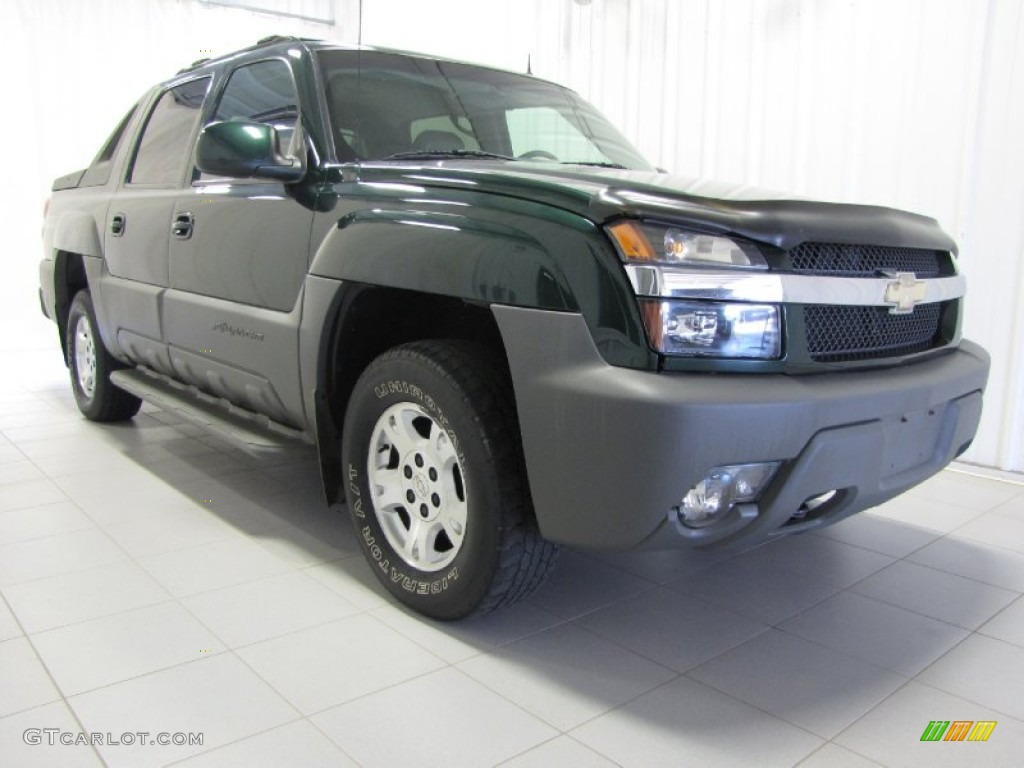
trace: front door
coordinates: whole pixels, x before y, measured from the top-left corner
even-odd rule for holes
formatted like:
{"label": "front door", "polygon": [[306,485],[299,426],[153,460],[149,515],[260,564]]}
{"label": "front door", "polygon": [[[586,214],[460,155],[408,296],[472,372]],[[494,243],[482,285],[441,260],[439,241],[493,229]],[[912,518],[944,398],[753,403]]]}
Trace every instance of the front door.
{"label": "front door", "polygon": [[[274,181],[212,177],[196,172],[193,183],[175,200],[170,243],[170,287],[163,304],[165,332],[176,376],[213,394],[287,424],[299,425],[303,419],[298,364],[298,332],[301,290],[306,273],[313,211],[302,192],[302,184],[288,185]],[[299,106],[290,68],[284,59],[273,58],[240,67],[231,74],[211,121],[242,119],[265,122],[275,127],[282,153],[305,153],[300,133],[296,135]]]}

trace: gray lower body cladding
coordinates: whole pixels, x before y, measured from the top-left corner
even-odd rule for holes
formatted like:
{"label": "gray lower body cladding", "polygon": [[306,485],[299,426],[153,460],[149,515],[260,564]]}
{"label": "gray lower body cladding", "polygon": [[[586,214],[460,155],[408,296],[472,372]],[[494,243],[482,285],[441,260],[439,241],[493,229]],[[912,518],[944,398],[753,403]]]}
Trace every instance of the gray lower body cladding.
{"label": "gray lower body cladding", "polygon": [[[799,376],[755,374],[655,373],[610,366],[601,358],[581,315],[494,305],[493,311],[504,339],[514,384],[530,487],[541,530],[546,538],[573,546],[598,549],[628,549],[643,546],[749,546],[774,536],[825,524],[882,503],[942,469],[975,437],[990,360],[982,348],[970,342],[935,358],[900,367]],[[680,535],[672,509],[712,467],[760,461],[782,461],[780,470],[757,504],[756,517],[738,530],[704,529],[698,537]],[[832,490],[839,491],[825,513],[802,522],[794,516],[807,499]]]}

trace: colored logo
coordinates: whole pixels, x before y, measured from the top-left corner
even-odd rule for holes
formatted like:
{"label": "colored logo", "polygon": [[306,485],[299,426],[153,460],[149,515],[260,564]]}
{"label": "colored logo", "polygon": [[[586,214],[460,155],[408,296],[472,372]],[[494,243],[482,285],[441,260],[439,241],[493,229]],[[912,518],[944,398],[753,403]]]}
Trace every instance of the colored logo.
{"label": "colored logo", "polygon": [[997,721],[930,721],[919,741],[987,741],[995,728]]}

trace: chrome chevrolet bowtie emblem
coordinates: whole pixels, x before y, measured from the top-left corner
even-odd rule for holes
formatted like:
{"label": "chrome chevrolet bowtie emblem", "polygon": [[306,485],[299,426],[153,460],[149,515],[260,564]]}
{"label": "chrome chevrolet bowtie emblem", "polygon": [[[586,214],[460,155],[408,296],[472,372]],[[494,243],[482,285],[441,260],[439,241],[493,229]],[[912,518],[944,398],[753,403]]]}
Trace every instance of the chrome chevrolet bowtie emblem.
{"label": "chrome chevrolet bowtie emblem", "polygon": [[890,314],[905,314],[913,312],[916,305],[925,299],[927,286],[926,282],[917,280],[915,274],[910,272],[884,272],[887,277],[896,278],[893,282],[887,283],[884,299],[885,304],[893,305],[890,309]]}

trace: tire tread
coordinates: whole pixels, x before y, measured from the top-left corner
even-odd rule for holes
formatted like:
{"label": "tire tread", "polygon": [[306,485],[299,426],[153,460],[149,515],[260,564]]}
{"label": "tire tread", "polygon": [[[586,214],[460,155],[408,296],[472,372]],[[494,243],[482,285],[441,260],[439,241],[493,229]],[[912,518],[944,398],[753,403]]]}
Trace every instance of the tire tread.
{"label": "tire tread", "polygon": [[373,365],[393,360],[412,360],[429,365],[443,378],[452,381],[478,425],[488,427],[478,431],[490,437],[489,457],[506,503],[502,507],[498,564],[488,591],[468,616],[484,615],[513,604],[527,597],[543,584],[556,564],[561,547],[541,537],[530,499],[513,392],[510,381],[493,353],[471,342],[445,339],[413,342],[399,346],[382,355]]}
{"label": "tire tread", "polygon": [[[106,349],[100,336],[90,293],[87,289],[82,289],[74,296],[68,318],[68,362],[73,392],[80,411],[87,419],[97,422],[117,422],[132,418],[141,408],[141,399],[113,385],[109,380],[109,373],[126,367],[114,358]],[[97,379],[92,400],[87,400],[78,388],[74,358],[74,327],[78,314],[83,314],[89,322],[97,359]]]}

